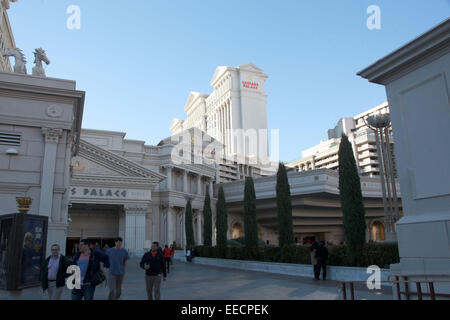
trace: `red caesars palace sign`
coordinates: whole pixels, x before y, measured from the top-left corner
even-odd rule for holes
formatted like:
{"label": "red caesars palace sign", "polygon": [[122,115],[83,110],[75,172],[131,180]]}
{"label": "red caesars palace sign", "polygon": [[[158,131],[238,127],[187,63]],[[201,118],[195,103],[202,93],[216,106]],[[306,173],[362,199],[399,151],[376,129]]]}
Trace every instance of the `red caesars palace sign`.
{"label": "red caesars palace sign", "polygon": [[242,81],[242,84],[244,88],[255,89],[257,90],[259,84],[255,82],[251,81]]}

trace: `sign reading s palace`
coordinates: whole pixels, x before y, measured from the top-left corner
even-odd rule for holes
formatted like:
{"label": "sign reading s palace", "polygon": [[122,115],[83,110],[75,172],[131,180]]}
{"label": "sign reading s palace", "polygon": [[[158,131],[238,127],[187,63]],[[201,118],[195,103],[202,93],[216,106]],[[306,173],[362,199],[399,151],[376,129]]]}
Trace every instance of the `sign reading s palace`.
{"label": "sign reading s palace", "polygon": [[113,189],[91,188],[80,188],[74,187],[72,188],[71,189],[71,195],[74,196],[80,195],[85,196],[90,196],[109,197],[122,198],[126,198],[127,192],[127,190]]}
{"label": "sign reading s palace", "polygon": [[122,189],[108,188],[104,188],[82,187],[74,186],[70,188],[70,197],[73,198],[99,199],[120,200],[147,200],[151,199],[151,190]]}

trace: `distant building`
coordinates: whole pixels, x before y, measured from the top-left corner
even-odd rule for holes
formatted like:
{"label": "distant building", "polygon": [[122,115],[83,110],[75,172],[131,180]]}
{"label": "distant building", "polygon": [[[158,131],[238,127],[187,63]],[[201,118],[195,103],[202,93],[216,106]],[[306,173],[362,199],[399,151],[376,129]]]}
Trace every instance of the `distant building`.
{"label": "distant building", "polygon": [[[187,114],[187,120],[174,119],[171,126],[172,134],[178,134],[190,128],[197,128],[223,144],[223,157],[218,159],[220,182],[226,182],[238,180],[246,176],[252,176],[256,177],[274,174],[276,165],[272,164],[262,165],[264,159],[268,159],[267,96],[265,90],[265,81],[268,76],[259,68],[252,63],[248,63],[235,68],[223,66],[217,68],[210,83],[214,90],[210,95],[196,92],[191,92],[184,109]],[[252,146],[248,139],[253,136],[257,138]]]}
{"label": "distant building", "polygon": [[[338,168],[338,154],[341,137],[343,133],[347,135],[352,146],[356,162],[360,175],[365,176],[374,177],[379,176],[379,161],[377,151],[376,141],[374,133],[366,124],[364,120],[367,116],[374,114],[382,114],[389,113],[389,107],[387,101],[352,118],[341,118],[335,128],[328,130],[328,141],[323,141],[317,145],[302,152],[302,157],[298,160],[286,164],[299,172],[322,168],[326,168],[334,170]],[[390,142],[391,149],[393,152],[394,143],[391,129]],[[394,160],[394,174],[395,172],[395,158]]]}
{"label": "distant building", "polygon": [[[336,171],[322,168],[313,171],[297,172],[292,170],[287,174],[289,182],[292,201],[293,231],[295,242],[299,244],[303,244],[309,241],[320,240],[335,244],[342,244],[345,240],[342,218],[342,211],[339,196],[339,177]],[[256,215],[258,227],[258,237],[268,243],[278,245],[278,224],[276,190],[277,177],[273,175],[254,179],[254,183],[256,199]],[[377,242],[386,240],[385,235],[386,222],[383,207],[380,179],[375,177],[361,177],[361,187],[365,210],[366,230],[366,241]],[[245,181],[241,180],[222,184],[227,202],[228,226],[228,239],[237,238],[243,236],[244,217],[244,195]]]}

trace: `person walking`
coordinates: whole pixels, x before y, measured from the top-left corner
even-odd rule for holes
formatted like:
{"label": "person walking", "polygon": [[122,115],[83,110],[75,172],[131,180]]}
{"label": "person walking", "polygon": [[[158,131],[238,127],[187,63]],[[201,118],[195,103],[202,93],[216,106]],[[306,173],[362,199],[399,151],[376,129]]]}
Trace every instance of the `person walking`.
{"label": "person walking", "polygon": [[164,262],[164,258],[162,254],[158,249],[158,243],[153,241],[151,251],[145,253],[140,262],[140,267],[145,270],[146,288],[148,300],[153,300],[153,291],[155,294],[155,300],[160,300],[161,272],[163,275],[163,280],[165,281],[167,276],[165,267]]}
{"label": "person walking", "polygon": [[313,265],[314,279],[315,280],[319,280],[319,276],[317,273],[317,264],[318,264],[316,255],[317,251],[318,243],[317,241],[314,241],[310,247],[311,253],[311,264]]}
{"label": "person walking", "polygon": [[173,244],[170,247],[170,254],[171,252],[170,259],[170,264],[172,267],[172,271],[174,267],[173,266],[173,262],[175,251]]}
{"label": "person walking", "polygon": [[186,261],[188,262],[192,262],[192,258],[191,251],[190,249],[187,249],[186,254]]}
{"label": "person walking", "polygon": [[169,245],[165,245],[164,252],[164,262],[166,267],[167,273],[170,273],[170,267],[171,251],[168,246]]}
{"label": "person walking", "polygon": [[104,273],[101,269],[101,261],[104,265],[104,268],[108,269],[110,265],[108,256],[100,250],[91,250],[89,246],[89,239],[82,239],[79,244],[80,252],[76,254],[73,260],[73,265],[77,265],[80,269],[81,287],[80,289],[72,288],[72,300],[92,300],[94,299],[95,287],[105,280]]}
{"label": "person walking", "polygon": [[319,279],[321,270],[322,268],[322,279],[326,281],[326,274],[327,276],[326,268],[328,257],[328,250],[325,245],[325,241],[321,241],[318,246],[317,249],[316,253],[317,263],[317,274],[316,278]]}
{"label": "person walking", "polygon": [[69,259],[65,256],[60,253],[60,247],[57,243],[51,246],[51,254],[43,263],[41,270],[41,286],[44,292],[48,289],[49,300],[60,300],[65,284],[65,280],[69,275],[65,272],[71,263]]}
{"label": "person walking", "polygon": [[122,285],[126,269],[127,260],[130,258],[126,249],[122,248],[122,244],[123,240],[121,237],[117,237],[115,241],[115,247],[107,249],[106,254],[108,255],[110,264],[109,273],[109,282],[108,280],[109,288],[109,300],[117,300],[121,297]]}

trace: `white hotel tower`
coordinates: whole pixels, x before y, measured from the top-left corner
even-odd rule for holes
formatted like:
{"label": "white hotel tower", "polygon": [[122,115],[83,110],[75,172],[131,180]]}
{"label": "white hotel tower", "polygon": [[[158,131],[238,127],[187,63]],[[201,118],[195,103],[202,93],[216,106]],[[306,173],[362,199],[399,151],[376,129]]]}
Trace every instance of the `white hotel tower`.
{"label": "white hotel tower", "polygon": [[[172,133],[177,134],[184,130],[194,127],[198,128],[217,140],[224,144],[224,156],[237,156],[242,158],[268,156],[267,118],[266,105],[267,96],[265,92],[265,80],[269,77],[263,71],[252,63],[248,63],[235,68],[224,66],[218,67],[210,83],[214,90],[211,94],[204,94],[196,92],[191,92],[185,106],[185,111],[187,115],[187,120],[174,119],[171,126]],[[249,136],[252,130],[258,136],[257,147],[248,145],[245,135]]]}

